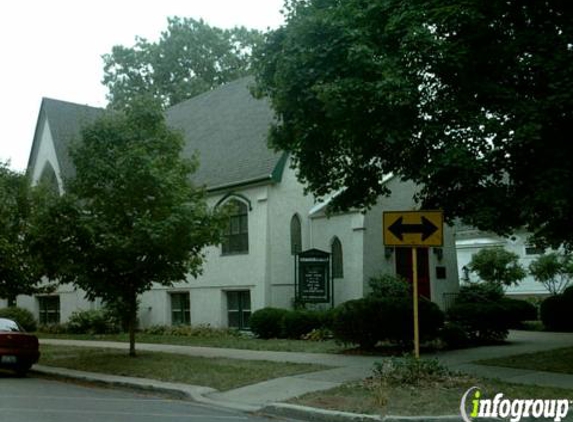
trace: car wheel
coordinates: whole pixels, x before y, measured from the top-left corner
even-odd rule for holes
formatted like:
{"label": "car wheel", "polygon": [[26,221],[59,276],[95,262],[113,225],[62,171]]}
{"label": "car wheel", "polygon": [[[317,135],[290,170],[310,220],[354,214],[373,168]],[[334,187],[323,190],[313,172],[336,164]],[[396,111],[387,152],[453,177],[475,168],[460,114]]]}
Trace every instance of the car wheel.
{"label": "car wheel", "polygon": [[32,365],[21,365],[15,368],[15,372],[18,377],[22,377],[26,376],[27,372],[30,370],[31,366]]}

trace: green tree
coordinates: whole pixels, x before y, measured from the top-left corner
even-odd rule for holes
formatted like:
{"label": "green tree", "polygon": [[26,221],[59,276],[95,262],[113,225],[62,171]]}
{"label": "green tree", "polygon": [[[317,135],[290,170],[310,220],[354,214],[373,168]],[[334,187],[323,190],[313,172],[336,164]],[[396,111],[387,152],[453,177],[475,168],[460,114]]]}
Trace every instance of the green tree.
{"label": "green tree", "polygon": [[263,39],[260,32],[240,27],[225,29],[210,26],[202,20],[174,17],[168,19],[168,26],[166,31],[162,33],[158,42],[150,42],[143,38],[137,38],[134,47],[114,46],[109,54],[104,54],[104,77],[103,82],[109,90],[108,98],[112,106],[119,107],[129,103],[135,97],[142,94],[150,94],[161,101],[163,106],[170,106],[209,90],[219,85],[246,75],[250,70],[250,57],[253,47]]}
{"label": "green tree", "polygon": [[82,141],[70,151],[77,175],[67,183],[68,191],[41,215],[41,229],[36,234],[35,247],[42,251],[49,277],[63,283],[71,283],[84,290],[89,299],[100,298],[115,309],[122,311],[124,319],[128,321],[130,340],[129,354],[135,357],[135,333],[137,320],[138,296],[156,284],[169,286],[201,273],[205,247],[218,241],[222,218],[207,208],[204,190],[194,187],[190,181],[190,175],[196,167],[196,162],[182,159],[180,155],[183,145],[182,136],[167,127],[160,107],[155,100],[140,99],[122,112],[108,112],[99,120],[82,131]]}
{"label": "green tree", "polygon": [[28,179],[25,175],[10,170],[7,164],[0,162],[0,298],[5,298],[13,305],[17,295],[22,294],[26,295],[50,291],[53,286],[49,285],[41,285],[43,272],[38,256],[32,253],[30,248],[29,237],[32,227],[32,216],[44,197],[40,192],[31,188]]}
{"label": "green tree", "polygon": [[480,279],[486,282],[502,286],[510,286],[519,283],[527,274],[525,270],[519,262],[519,256],[512,252],[506,250],[502,248],[497,247],[495,248],[485,248],[473,255],[468,267],[472,271],[476,273]]}
{"label": "green tree", "polygon": [[547,254],[543,254],[529,265],[529,273],[539,282],[543,284],[552,295],[559,295],[568,286],[573,276],[573,257],[571,254],[562,252],[552,252]]}
{"label": "green tree", "polygon": [[499,0],[484,1],[400,0],[293,0],[286,2],[286,25],[266,35],[265,43],[254,55],[258,95],[268,95],[278,118],[269,135],[273,147],[291,152],[302,180],[318,197],[340,191],[332,204],[334,208],[367,207],[389,192],[381,177],[391,173],[420,184],[421,190],[416,197],[423,207],[443,208],[448,218],[461,217],[466,223],[505,235],[522,226],[537,235],[537,241],[573,246],[573,167],[568,153],[573,124],[573,8],[565,1],[522,2]]}

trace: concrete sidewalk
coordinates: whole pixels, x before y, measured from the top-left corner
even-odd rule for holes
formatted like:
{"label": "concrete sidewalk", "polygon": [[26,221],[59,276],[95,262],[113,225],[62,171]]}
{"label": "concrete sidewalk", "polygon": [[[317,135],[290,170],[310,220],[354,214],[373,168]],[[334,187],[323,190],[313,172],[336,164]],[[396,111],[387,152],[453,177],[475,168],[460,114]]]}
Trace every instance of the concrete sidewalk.
{"label": "concrete sidewalk", "polygon": [[[278,402],[284,401],[310,392],[329,389],[350,381],[360,380],[370,375],[374,363],[385,358],[373,356],[352,356],[348,355],[261,351],[138,343],[137,350],[158,351],[193,356],[272,361],[277,362],[312,363],[332,366],[332,369],[305,374],[274,379],[224,392],[220,392],[206,387],[167,383],[157,381],[82,372],[64,369],[39,366],[34,368],[38,371],[55,375],[107,383],[114,385],[130,385],[140,388],[146,388],[173,393],[178,392],[183,396],[201,402],[246,411],[257,411]],[[472,362],[478,360],[553,349],[563,347],[573,347],[573,334],[512,331],[508,339],[511,344],[499,346],[490,346],[437,353],[423,357],[435,357],[452,369],[459,370],[481,376],[498,378],[510,382],[569,388],[573,388],[573,375],[552,373],[478,365]],[[40,344],[62,345],[86,347],[127,348],[126,343],[111,342],[42,339]],[[333,414],[328,414],[326,419],[333,420]]]}

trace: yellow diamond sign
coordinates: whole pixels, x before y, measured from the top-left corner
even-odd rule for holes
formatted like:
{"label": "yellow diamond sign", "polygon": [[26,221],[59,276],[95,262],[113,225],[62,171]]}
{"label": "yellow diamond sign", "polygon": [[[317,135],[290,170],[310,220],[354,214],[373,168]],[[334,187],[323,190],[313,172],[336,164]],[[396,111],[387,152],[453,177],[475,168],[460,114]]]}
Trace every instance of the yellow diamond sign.
{"label": "yellow diamond sign", "polygon": [[408,247],[426,247],[430,246],[439,247],[443,245],[443,213],[440,211],[392,211],[383,213],[383,236],[385,246]]}

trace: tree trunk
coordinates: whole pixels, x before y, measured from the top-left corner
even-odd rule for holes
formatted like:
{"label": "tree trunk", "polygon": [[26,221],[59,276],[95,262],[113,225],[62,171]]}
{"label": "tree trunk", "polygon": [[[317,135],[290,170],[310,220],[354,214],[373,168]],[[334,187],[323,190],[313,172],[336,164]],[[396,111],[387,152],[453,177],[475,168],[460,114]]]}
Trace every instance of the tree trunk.
{"label": "tree trunk", "polygon": [[130,342],[129,349],[129,357],[136,357],[135,342],[135,334],[137,322],[137,299],[136,294],[131,294],[129,300],[129,344]]}

